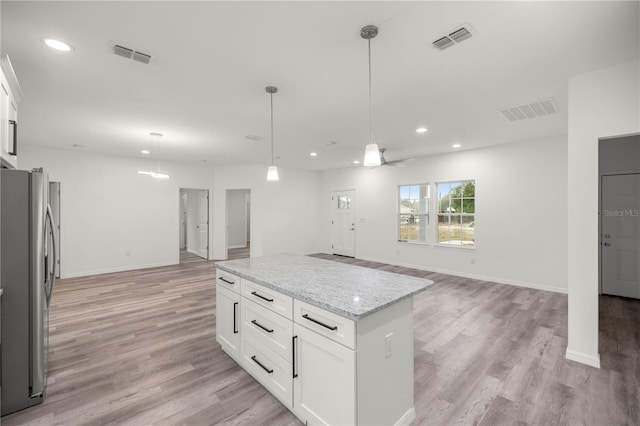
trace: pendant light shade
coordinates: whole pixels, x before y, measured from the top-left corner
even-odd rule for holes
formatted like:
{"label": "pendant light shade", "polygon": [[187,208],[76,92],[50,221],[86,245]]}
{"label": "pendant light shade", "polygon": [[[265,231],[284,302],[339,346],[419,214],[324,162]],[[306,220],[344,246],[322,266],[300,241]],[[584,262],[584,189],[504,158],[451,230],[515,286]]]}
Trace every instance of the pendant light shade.
{"label": "pendant light shade", "polygon": [[273,94],[278,92],[277,87],[273,86],[266,86],[265,91],[270,94],[270,100],[271,122],[271,164],[268,168],[267,181],[278,181],[279,179],[278,171],[277,166],[274,165],[274,152],[273,129]]}
{"label": "pendant light shade", "polygon": [[363,165],[366,167],[373,167],[381,165],[381,160],[379,148],[377,143],[371,143],[366,145]]}
{"label": "pendant light shade", "polygon": [[372,113],[373,109],[372,104],[372,89],[371,66],[371,40],[377,36],[378,32],[378,28],[373,25],[367,25],[361,29],[361,37],[368,41],[368,53],[369,101],[370,123],[370,140],[365,149],[365,154],[363,164],[366,167],[375,167],[381,165],[381,158],[378,145],[374,142],[373,135],[373,126]]}
{"label": "pendant light shade", "polygon": [[160,146],[159,148],[160,139],[163,135],[160,133],[150,133],[151,138],[156,138],[156,158],[155,171],[153,171],[153,160],[152,163],[152,168],[148,171],[138,171],[138,174],[150,176],[157,179],[167,179],[171,177],[167,174],[159,172],[159,158]]}
{"label": "pendant light shade", "polygon": [[267,180],[270,181],[278,181],[279,179],[278,170],[276,166],[270,166],[268,167]]}

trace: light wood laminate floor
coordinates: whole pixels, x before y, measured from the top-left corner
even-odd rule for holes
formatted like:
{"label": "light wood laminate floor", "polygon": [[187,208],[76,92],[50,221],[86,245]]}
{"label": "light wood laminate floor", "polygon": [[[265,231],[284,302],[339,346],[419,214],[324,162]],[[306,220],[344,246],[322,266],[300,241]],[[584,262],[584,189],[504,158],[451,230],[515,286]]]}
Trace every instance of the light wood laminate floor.
{"label": "light wood laminate floor", "polygon": [[[3,426],[26,424],[40,425],[121,424],[177,424],[296,425],[301,423],[220,349],[215,340],[215,262],[187,258],[179,265],[58,281],[51,305],[50,372],[45,403],[2,418]],[[601,370],[565,360],[567,321],[567,297],[563,295],[328,255],[316,255],[323,258],[432,279],[437,283],[414,299],[416,425],[447,425],[554,424],[627,425],[640,424],[640,301],[611,297],[600,297]]]}

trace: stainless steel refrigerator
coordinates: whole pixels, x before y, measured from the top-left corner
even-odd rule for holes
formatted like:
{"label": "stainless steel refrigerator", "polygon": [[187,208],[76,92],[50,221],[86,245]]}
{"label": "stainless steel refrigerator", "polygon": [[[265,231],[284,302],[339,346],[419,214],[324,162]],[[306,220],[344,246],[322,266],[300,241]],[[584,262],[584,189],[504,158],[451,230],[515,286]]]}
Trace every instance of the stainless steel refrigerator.
{"label": "stainless steel refrigerator", "polygon": [[0,280],[4,292],[2,296],[1,347],[1,414],[5,415],[41,403],[44,399],[47,379],[48,357],[49,304],[53,292],[56,260],[55,245],[55,230],[48,202],[48,178],[44,169],[35,169],[31,171],[0,169],[0,233],[1,237],[0,258],[1,265]]}

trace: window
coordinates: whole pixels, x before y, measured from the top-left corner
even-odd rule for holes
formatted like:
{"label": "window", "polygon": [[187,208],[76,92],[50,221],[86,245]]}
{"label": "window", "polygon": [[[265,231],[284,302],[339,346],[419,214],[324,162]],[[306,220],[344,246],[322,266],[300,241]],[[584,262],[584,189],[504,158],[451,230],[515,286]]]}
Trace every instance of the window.
{"label": "window", "polygon": [[437,183],[438,201],[438,216],[437,239],[439,244],[468,247],[475,247],[475,180],[453,182]]}
{"label": "window", "polygon": [[399,186],[399,205],[398,209],[399,219],[399,241],[414,242],[427,242],[429,218],[429,184],[416,184],[414,185],[403,185]]}

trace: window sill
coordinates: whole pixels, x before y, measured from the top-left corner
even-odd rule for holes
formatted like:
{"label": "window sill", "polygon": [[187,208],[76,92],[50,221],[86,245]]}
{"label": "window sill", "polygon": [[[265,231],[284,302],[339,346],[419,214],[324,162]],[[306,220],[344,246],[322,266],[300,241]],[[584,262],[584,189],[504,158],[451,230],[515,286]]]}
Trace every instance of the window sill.
{"label": "window sill", "polygon": [[441,247],[457,249],[468,250],[475,250],[476,248],[476,246],[465,246],[461,245],[443,244],[437,243],[433,245],[436,247]]}
{"label": "window sill", "polygon": [[429,246],[432,244],[429,242],[412,241],[402,240],[398,240],[395,242],[399,243],[412,245],[425,246]]}

